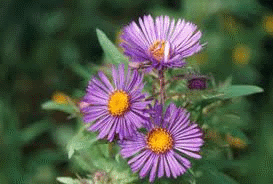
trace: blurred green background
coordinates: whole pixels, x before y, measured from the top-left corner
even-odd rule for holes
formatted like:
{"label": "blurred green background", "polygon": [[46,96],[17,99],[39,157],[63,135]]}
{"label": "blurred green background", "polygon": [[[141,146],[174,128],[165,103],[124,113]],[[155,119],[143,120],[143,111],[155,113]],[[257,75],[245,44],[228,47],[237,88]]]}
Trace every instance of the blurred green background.
{"label": "blurred green background", "polygon": [[160,15],[167,15],[177,18],[184,18],[197,24],[203,33],[202,43],[208,42],[207,47],[200,53],[188,59],[190,63],[198,65],[203,73],[213,73],[217,83],[232,75],[234,84],[248,84],[257,85],[264,88],[265,92],[246,97],[246,101],[249,108],[248,127],[243,130],[251,142],[248,146],[234,146],[234,159],[242,162],[244,166],[235,171],[227,169],[223,171],[240,183],[273,183],[273,113],[272,109],[273,101],[272,97],[273,93],[273,64],[272,60],[273,52],[273,3],[268,0],[193,0],[101,0],[0,0],[0,91],[0,183],[57,183],[56,176],[75,176],[75,171],[69,162],[65,148],[68,140],[74,135],[78,124],[66,114],[58,111],[47,112],[40,107],[42,103],[51,99],[59,103],[67,103],[65,96],[70,97],[75,103],[79,100],[87,84],[74,70],[76,63],[91,69],[103,64],[103,54],[98,42],[95,29],[98,28],[106,33],[110,39],[118,45],[118,36],[122,27],[132,21],[145,14]]}

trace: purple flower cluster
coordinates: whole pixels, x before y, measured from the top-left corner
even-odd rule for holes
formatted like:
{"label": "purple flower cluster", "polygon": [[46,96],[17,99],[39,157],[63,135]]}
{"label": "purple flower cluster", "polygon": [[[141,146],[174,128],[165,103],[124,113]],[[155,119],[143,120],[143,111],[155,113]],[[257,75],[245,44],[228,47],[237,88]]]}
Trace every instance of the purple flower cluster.
{"label": "purple flower cluster", "polygon": [[[86,123],[92,123],[88,130],[93,131],[99,131],[98,139],[106,138],[112,142],[116,137],[121,148],[120,154],[125,158],[129,158],[128,164],[131,166],[133,172],[139,171],[140,178],[143,178],[149,174],[149,181],[153,182],[157,176],[159,178],[164,176],[176,178],[186,172],[187,169],[191,167],[191,163],[183,154],[200,160],[200,149],[204,142],[202,138],[203,133],[196,123],[192,123],[189,119],[190,113],[183,109],[173,104],[169,105],[164,113],[163,108],[164,104],[158,104],[156,100],[154,106],[151,105],[152,101],[147,99],[147,94],[141,92],[144,86],[143,81],[143,75],[136,70],[131,68],[126,72],[122,64],[117,67],[113,67],[111,80],[101,72],[90,80],[86,93],[81,102],[83,105],[80,110],[83,114],[83,121]],[[121,45],[124,49],[124,53],[128,56],[135,62],[151,62],[150,67],[160,70],[170,67],[181,67],[185,65],[184,58],[190,56],[199,51],[202,47],[199,42],[201,36],[201,32],[196,30],[196,25],[179,19],[176,23],[167,16],[156,17],[155,22],[151,16],[144,16],[143,20],[139,18],[139,27],[134,21],[128,26],[124,28],[122,36],[123,41]],[[203,88],[203,84],[198,81],[189,81],[189,87]],[[139,132],[139,128],[144,128],[148,131],[146,134]]]}

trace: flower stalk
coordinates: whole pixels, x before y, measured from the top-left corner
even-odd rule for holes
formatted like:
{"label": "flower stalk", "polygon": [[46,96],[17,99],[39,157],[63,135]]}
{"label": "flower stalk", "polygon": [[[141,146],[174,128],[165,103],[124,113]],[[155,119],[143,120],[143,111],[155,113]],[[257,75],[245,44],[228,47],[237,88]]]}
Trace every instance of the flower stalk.
{"label": "flower stalk", "polygon": [[160,104],[161,104],[163,105],[165,101],[165,77],[164,72],[165,70],[163,69],[161,70],[159,70],[159,75],[160,89]]}

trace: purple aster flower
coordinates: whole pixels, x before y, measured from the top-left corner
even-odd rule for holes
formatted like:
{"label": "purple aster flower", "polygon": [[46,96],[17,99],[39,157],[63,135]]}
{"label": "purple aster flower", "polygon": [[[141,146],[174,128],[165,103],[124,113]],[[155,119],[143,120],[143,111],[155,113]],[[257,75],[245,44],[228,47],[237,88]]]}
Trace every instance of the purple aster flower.
{"label": "purple aster flower", "polygon": [[183,67],[185,64],[184,58],[188,57],[196,53],[201,50],[204,45],[200,45],[199,41],[202,35],[201,31],[197,31],[197,26],[190,22],[186,22],[185,20],[178,19],[178,21],[172,20],[167,16],[156,17],[154,22],[153,17],[149,16],[144,16],[143,19],[139,18],[139,27],[134,21],[124,28],[121,37],[122,41],[120,46],[124,48],[124,54],[130,57],[131,61],[136,62],[145,62],[149,61],[151,64],[151,66],[160,70],[164,67]]}
{"label": "purple aster flower", "polygon": [[138,175],[142,178],[149,174],[149,181],[153,182],[156,177],[160,178],[165,175],[169,178],[172,174],[174,178],[185,173],[187,169],[191,167],[191,164],[189,160],[181,155],[181,153],[200,160],[201,156],[198,153],[204,142],[202,138],[203,133],[196,123],[190,123],[189,118],[190,114],[181,108],[177,108],[174,104],[169,105],[163,118],[162,111],[162,106],[155,104],[154,113],[151,114],[151,120],[144,125],[148,132],[146,135],[142,133],[138,133],[130,139],[119,141],[121,148],[120,154],[125,158],[131,157],[128,163],[131,167],[133,172],[140,171]]}
{"label": "purple aster flower", "polygon": [[142,82],[143,78],[136,70],[128,70],[127,76],[124,72],[124,65],[119,65],[118,70],[114,67],[112,68],[113,86],[105,75],[101,72],[98,73],[98,78],[93,77],[89,83],[86,94],[82,100],[82,104],[91,104],[82,106],[81,111],[84,115],[82,120],[87,123],[94,121],[96,122],[89,127],[89,131],[99,131],[98,139],[101,139],[107,136],[108,141],[112,141],[116,133],[118,133],[120,139],[132,136],[136,132],[137,128],[141,128],[145,118],[149,115],[143,111],[150,102],[145,99],[147,95],[142,93],[141,92],[144,86]]}

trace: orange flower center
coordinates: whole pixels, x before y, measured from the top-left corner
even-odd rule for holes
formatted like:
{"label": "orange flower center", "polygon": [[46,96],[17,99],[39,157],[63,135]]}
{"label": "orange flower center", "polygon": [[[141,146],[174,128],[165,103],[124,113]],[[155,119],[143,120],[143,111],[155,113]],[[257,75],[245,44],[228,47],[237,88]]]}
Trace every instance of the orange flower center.
{"label": "orange flower center", "polygon": [[125,112],[127,112],[130,106],[130,104],[129,99],[130,99],[128,94],[122,90],[116,90],[118,91],[113,92],[110,96],[108,103],[108,109],[111,115],[116,116],[121,116],[125,114]]}
{"label": "orange flower center", "polygon": [[160,128],[156,128],[154,129],[148,133],[146,141],[147,144],[149,149],[150,149],[154,152],[158,154],[166,153],[168,151],[172,149],[173,145],[173,139],[171,135],[166,129]]}
{"label": "orange flower center", "polygon": [[167,42],[158,40],[154,42],[152,46],[150,46],[149,50],[152,55],[158,62],[162,61],[162,60],[164,57],[164,52],[166,43]]}

